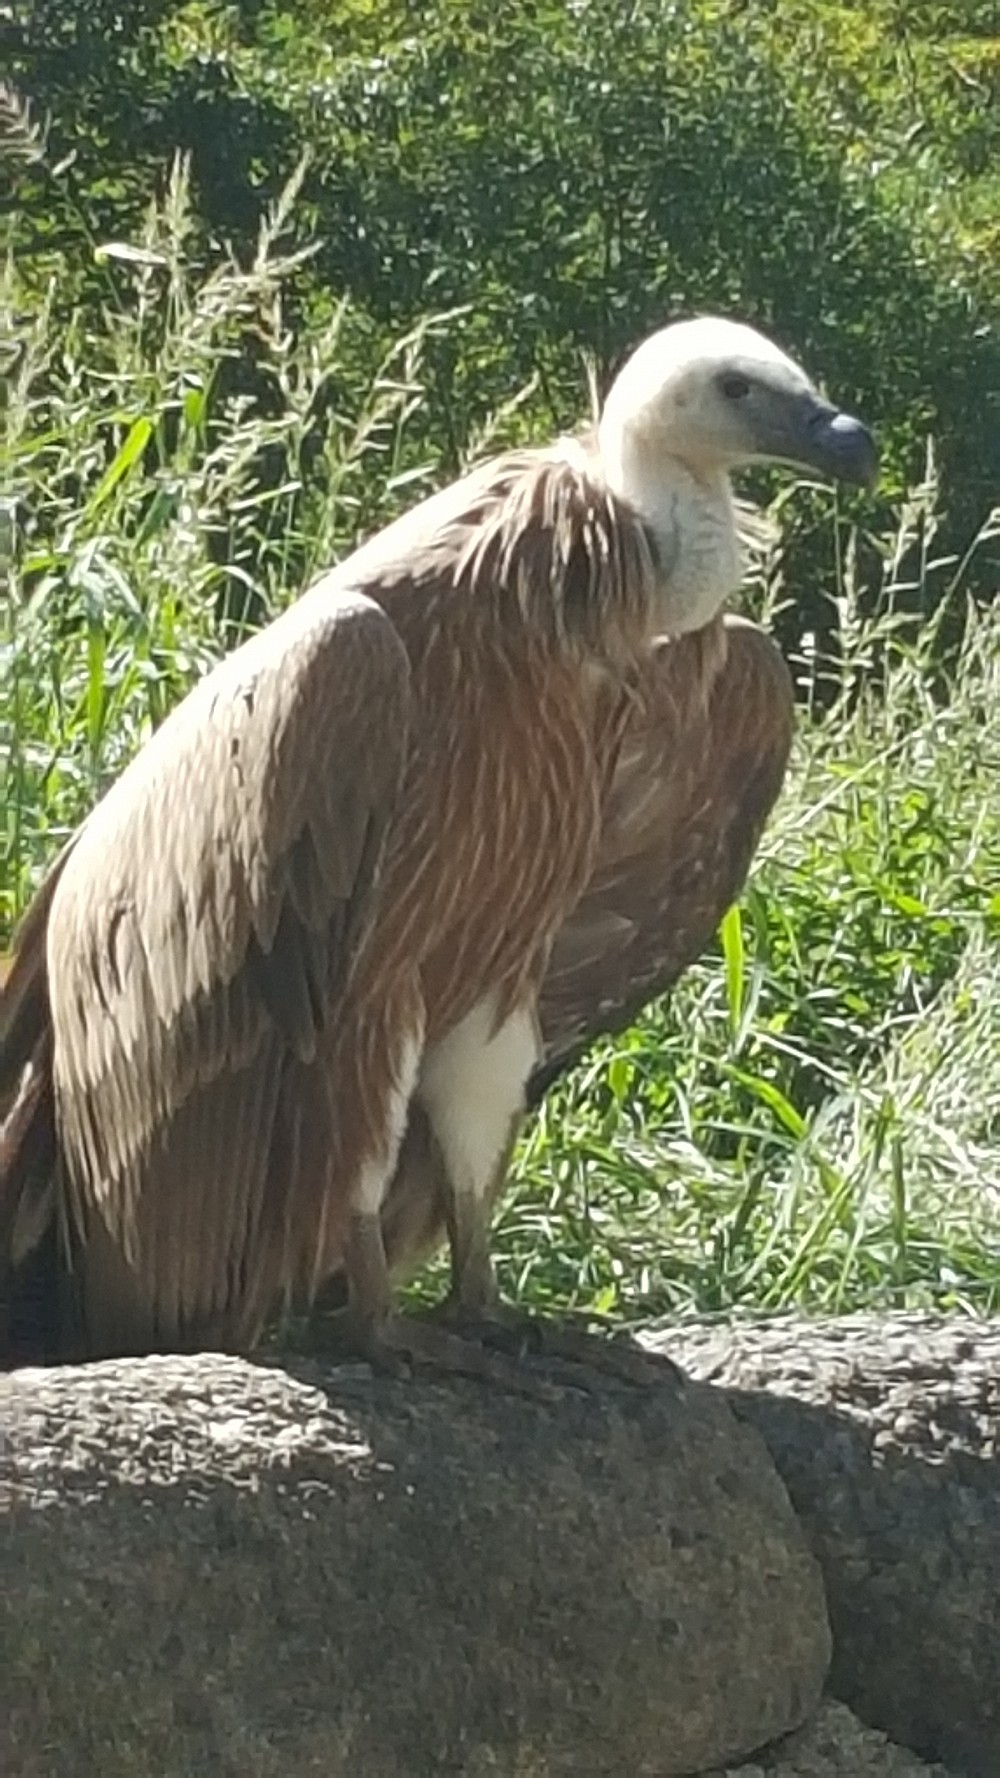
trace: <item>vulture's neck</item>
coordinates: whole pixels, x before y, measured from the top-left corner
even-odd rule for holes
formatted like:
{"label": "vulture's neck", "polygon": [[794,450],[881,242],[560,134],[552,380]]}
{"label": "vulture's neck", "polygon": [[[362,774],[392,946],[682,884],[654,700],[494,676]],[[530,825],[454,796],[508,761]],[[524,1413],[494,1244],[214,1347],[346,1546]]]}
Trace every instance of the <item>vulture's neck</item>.
{"label": "vulture's neck", "polygon": [[606,412],[599,434],[602,468],[607,485],[641,517],[653,540],[660,573],[657,629],[668,633],[694,630],[711,621],[738,586],[744,569],[729,475],[722,469],[695,468],[663,448],[662,440],[651,440]]}

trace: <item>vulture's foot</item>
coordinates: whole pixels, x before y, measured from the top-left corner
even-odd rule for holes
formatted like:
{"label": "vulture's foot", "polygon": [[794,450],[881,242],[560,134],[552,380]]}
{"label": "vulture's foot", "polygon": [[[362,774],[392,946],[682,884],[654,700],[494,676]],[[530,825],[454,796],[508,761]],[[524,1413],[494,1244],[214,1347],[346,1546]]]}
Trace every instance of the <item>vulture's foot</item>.
{"label": "vulture's foot", "polygon": [[595,1387],[599,1376],[637,1387],[670,1386],[676,1389],[684,1383],[683,1373],[664,1355],[647,1351],[628,1335],[606,1335],[545,1318],[498,1303],[478,1312],[465,1311],[460,1304],[450,1301],[439,1312],[444,1322],[466,1341],[476,1341],[489,1351],[506,1354],[520,1362],[532,1357],[568,1367],[558,1380],[583,1389]]}
{"label": "vulture's foot", "polygon": [[362,1359],[378,1373],[396,1376],[448,1375],[468,1377],[512,1393],[548,1403],[558,1398],[558,1389],[523,1365],[515,1352],[491,1345],[478,1337],[478,1329],[466,1331],[433,1315],[391,1315],[384,1319],[352,1318],[349,1313],[311,1324],[309,1347],[332,1357]]}
{"label": "vulture's foot", "polygon": [[466,1327],[432,1314],[426,1318],[413,1316],[395,1318],[388,1330],[391,1339],[397,1338],[411,1368],[416,1372],[437,1370],[475,1378],[509,1392],[549,1403],[558,1398],[558,1390],[547,1380],[524,1365],[522,1352],[500,1342],[483,1339],[479,1324]]}

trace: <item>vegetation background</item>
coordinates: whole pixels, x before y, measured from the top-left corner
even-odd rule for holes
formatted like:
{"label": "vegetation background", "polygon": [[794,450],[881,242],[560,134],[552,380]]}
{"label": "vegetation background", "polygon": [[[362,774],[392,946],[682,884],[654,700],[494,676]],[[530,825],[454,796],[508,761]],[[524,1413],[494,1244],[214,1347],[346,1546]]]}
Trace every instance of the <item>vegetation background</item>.
{"label": "vegetation background", "polygon": [[10,584],[2,639],[5,844],[0,941],[67,833],[196,674],[369,530],[485,450],[576,422],[589,355],[602,382],[642,333],[692,309],[737,312],[771,329],[879,430],[886,456],[880,495],[850,499],[784,477],[754,484],[780,528],[747,587],[748,603],[781,637],[803,706],[792,777],[741,906],[724,920],[716,950],[621,1040],[605,1043],[550,1097],[524,1136],[497,1235],[505,1288],[532,1302],[630,1321],[669,1311],[913,1303],[1000,1309],[1000,8],[993,0],[518,0],[242,0],[12,0],[3,25],[12,84],[2,97],[6,409],[0,543]]}

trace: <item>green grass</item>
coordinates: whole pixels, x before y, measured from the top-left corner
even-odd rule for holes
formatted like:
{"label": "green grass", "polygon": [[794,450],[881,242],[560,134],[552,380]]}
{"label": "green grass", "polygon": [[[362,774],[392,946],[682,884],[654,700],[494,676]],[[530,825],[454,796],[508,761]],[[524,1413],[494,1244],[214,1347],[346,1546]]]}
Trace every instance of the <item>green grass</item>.
{"label": "green grass", "polygon": [[[999,510],[960,560],[936,556],[937,491],[931,458],[926,482],[864,551],[879,564],[878,618],[861,617],[857,538],[826,494],[838,538],[841,661],[800,661],[804,705],[792,770],[741,906],[725,920],[717,948],[623,1038],[602,1044],[550,1097],[523,1137],[495,1237],[505,1290],[529,1303],[633,1322],[668,1313],[935,1304],[1000,1310],[1000,610],[965,609],[964,580],[978,550],[1000,531]],[[6,942],[46,861],[171,704],[222,648],[301,589],[316,569],[433,483],[417,329],[385,364],[372,361],[362,319],[336,306],[295,340],[282,305],[297,262],[282,253],[283,209],[251,264],[191,267],[185,183],[180,175],[134,251],[104,254],[108,293],[102,326],[53,313],[61,291],[28,287],[11,259],[5,301],[13,318],[0,539],[12,583],[2,643],[5,843],[0,938]],[[796,591],[785,584],[779,529],[749,591],[765,614]],[[243,392],[237,372],[251,344],[273,392],[266,416]],[[524,417],[516,399],[469,452],[521,435]],[[895,613],[936,608],[940,617],[919,627]],[[943,630],[965,639],[941,667]],[[418,1295],[439,1287],[439,1264],[416,1285]],[[795,498],[785,487],[773,515]]]}

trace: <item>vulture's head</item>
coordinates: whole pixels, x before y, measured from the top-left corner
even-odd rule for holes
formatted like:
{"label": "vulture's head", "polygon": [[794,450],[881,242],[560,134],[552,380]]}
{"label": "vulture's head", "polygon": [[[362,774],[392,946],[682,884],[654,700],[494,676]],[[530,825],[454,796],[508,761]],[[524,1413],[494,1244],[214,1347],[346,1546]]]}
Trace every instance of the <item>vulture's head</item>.
{"label": "vulture's head", "polygon": [[659,616],[668,629],[695,629],[713,616],[740,578],[741,564],[730,497],[730,471],[757,462],[779,463],[863,486],[875,484],[878,456],[872,435],[860,420],[831,406],[793,360],[749,326],[718,318],[704,317],[672,325],[648,338],[631,356],[612,385],[599,423],[598,438],[602,472],[610,488],[639,511],[656,540],[667,596]]}
{"label": "vulture's head", "polygon": [[601,450],[631,450],[668,469],[673,458],[696,475],[712,475],[756,462],[780,463],[863,486],[872,486],[877,474],[877,453],[872,435],[860,420],[839,411],[821,397],[803,370],[776,346],[748,326],[723,319],[704,317],[672,325],[648,338],[627,361],[609,393],[601,423]]}

